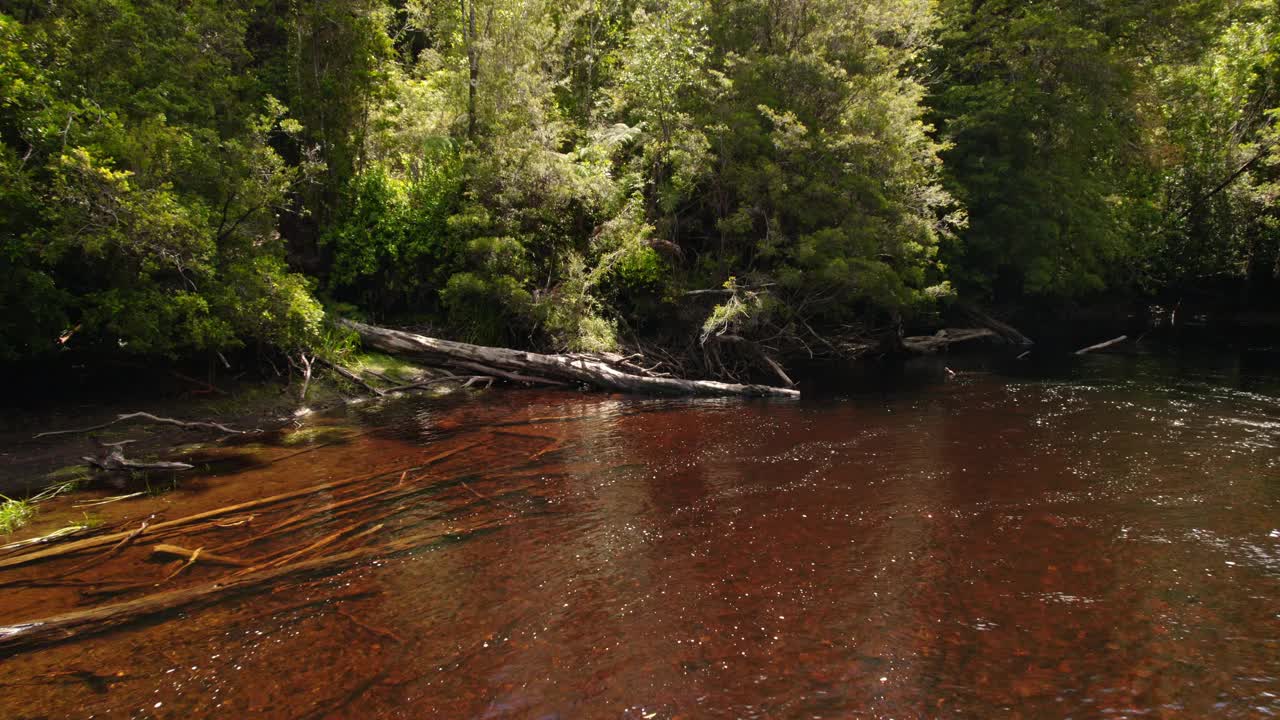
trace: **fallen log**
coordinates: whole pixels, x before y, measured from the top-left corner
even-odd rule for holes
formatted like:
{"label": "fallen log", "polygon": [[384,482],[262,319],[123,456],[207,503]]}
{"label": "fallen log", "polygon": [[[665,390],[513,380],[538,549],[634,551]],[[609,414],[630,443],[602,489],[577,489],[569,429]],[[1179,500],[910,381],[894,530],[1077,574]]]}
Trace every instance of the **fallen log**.
{"label": "fallen log", "polygon": [[458,368],[485,373],[491,376],[499,377],[514,382],[533,385],[568,386],[568,382],[562,382],[546,378],[529,376],[507,371],[494,367],[490,367],[476,363],[458,361],[453,364]]}
{"label": "fallen log", "polygon": [[138,528],[134,530],[122,540],[114,545],[110,549],[71,568],[58,573],[55,577],[62,578],[69,577],[83,570],[101,563],[113,557],[130,544],[146,530],[154,516],[151,516],[140,524]]}
{"label": "fallen log", "polygon": [[998,333],[988,328],[949,328],[938,331],[934,336],[912,336],[902,338],[903,348],[909,352],[920,354],[929,354],[951,345],[978,339],[998,337]]}
{"label": "fallen log", "polygon": [[108,451],[104,456],[98,457],[86,456],[81,458],[88,464],[100,470],[109,472],[128,471],[171,470],[175,471],[192,469],[194,466],[187,463],[171,461],[134,461],[125,457],[123,451],[123,445],[134,441],[130,440],[117,443],[103,444]]}
{"label": "fallen log", "polygon": [[339,324],[358,333],[364,343],[388,353],[406,355],[437,365],[470,366],[485,366],[493,375],[495,370],[527,377],[579,384],[611,391],[646,394],[717,396],[799,397],[797,390],[763,385],[743,385],[701,380],[689,380],[643,376],[624,372],[601,361],[562,355],[550,355],[443,340],[343,319]]}

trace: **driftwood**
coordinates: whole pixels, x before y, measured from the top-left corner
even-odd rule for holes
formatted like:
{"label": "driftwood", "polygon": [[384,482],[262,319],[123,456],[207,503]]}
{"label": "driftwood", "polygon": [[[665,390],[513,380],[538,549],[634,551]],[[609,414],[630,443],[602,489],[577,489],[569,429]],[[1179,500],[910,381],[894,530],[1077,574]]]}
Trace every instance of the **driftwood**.
{"label": "driftwood", "polygon": [[[320,484],[202,512],[173,520],[153,524],[144,529],[119,532],[91,537],[76,541],[0,559],[0,569],[28,564],[112,544],[125,538],[136,537],[144,532],[150,536],[177,528],[188,528],[200,521],[222,517],[245,510],[268,506],[289,500],[341,488],[387,476],[391,472],[380,472]],[[420,470],[473,447],[476,443],[467,443],[443,451],[425,459],[415,466],[402,469],[404,474]]]}
{"label": "driftwood", "polygon": [[461,387],[470,387],[480,382],[487,382],[490,386],[495,378],[491,376],[478,375],[466,376],[449,375],[444,377],[436,378],[410,383],[398,385],[385,389],[384,393],[389,394],[427,388],[433,385],[452,381],[461,383]]}
{"label": "driftwood", "polygon": [[969,322],[991,330],[1006,342],[1016,345],[1029,346],[1035,344],[1032,340],[1012,326],[993,317],[974,306],[966,303],[959,303],[957,308]]}
{"label": "driftwood", "polygon": [[[330,534],[300,549],[290,549],[281,554],[260,560],[255,564],[235,573],[236,576],[253,573],[264,569],[286,565],[297,560],[304,555],[323,549],[339,541],[347,538],[361,524],[357,523]],[[379,531],[384,527],[381,523],[356,535],[356,537],[364,537]]]}
{"label": "driftwood", "polygon": [[197,558],[201,561],[215,564],[242,567],[248,564],[241,560],[217,554],[206,552],[202,549],[192,550],[178,546],[167,544],[158,544],[151,549],[153,554],[179,557],[193,563]]}
{"label": "driftwood", "polygon": [[515,374],[530,381],[548,381],[577,384],[613,391],[647,394],[720,396],[799,397],[799,392],[791,389],[760,385],[742,385],[717,382],[654,377],[624,372],[602,360],[595,360],[580,356],[550,355],[443,340],[341,319],[340,324],[358,333],[364,343],[386,352],[414,357],[433,364],[472,367],[478,372],[499,376]]}
{"label": "driftwood", "polygon": [[118,415],[116,419],[97,425],[84,428],[41,432],[34,436],[37,439],[43,437],[65,434],[82,433],[102,429],[118,423],[136,419],[142,419],[152,423],[174,425],[186,429],[213,429],[230,434],[244,434],[257,431],[234,429],[219,423],[195,421],[183,421],[171,418],[157,416],[146,412],[135,412]]}
{"label": "driftwood", "polygon": [[[204,606],[230,594],[263,591],[275,582],[300,574],[330,572],[346,568],[361,560],[388,557],[423,547],[445,538],[456,537],[458,533],[436,531],[406,536],[378,546],[368,546],[332,555],[314,558],[231,577],[192,587],[154,593],[130,600],[66,613],[50,617],[0,627],[0,654],[7,656],[47,644],[78,638],[105,631],[176,609]],[[469,528],[468,534],[485,530],[488,526]]]}
{"label": "driftwood", "polygon": [[1118,344],[1127,340],[1129,336],[1125,335],[1120,336],[1107,341],[1083,348],[1075,352],[1075,355],[1081,355],[1106,348]]}
{"label": "driftwood", "polygon": [[152,518],[148,518],[141,523],[138,528],[131,532],[127,536],[104,553],[89,559],[55,575],[56,578],[63,578],[71,576],[83,570],[101,563],[113,557],[118,554],[146,530]]}
{"label": "driftwood", "polygon": [[999,337],[996,332],[988,328],[969,328],[961,329],[949,328],[938,331],[934,336],[914,336],[902,338],[902,345],[905,350],[912,353],[925,354],[933,353],[954,344],[980,339]]}
{"label": "driftwood", "polygon": [[187,463],[171,461],[136,461],[127,459],[123,452],[123,445],[134,441],[123,441],[118,443],[102,444],[109,450],[104,456],[98,457],[86,456],[82,458],[88,464],[101,470],[110,472],[121,471],[178,470],[191,470],[194,466]]}

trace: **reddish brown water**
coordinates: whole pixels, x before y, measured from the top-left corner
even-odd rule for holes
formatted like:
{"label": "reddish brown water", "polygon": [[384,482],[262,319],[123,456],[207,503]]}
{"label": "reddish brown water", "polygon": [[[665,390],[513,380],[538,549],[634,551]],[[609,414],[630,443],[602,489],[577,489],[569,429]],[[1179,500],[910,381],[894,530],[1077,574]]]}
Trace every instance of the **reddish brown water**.
{"label": "reddish brown water", "polygon": [[[253,591],[162,614],[106,633],[13,653],[0,664],[0,717],[458,718],[1265,717],[1280,713],[1280,392],[1275,382],[1230,370],[1174,370],[1150,360],[1097,357],[1060,379],[1013,379],[974,372],[947,384],[871,397],[803,403],[650,400],[596,395],[494,391],[470,401],[415,399],[328,420],[359,423],[311,446],[260,449],[256,466],[195,481],[172,494],[103,506],[105,518],[127,530],[151,512],[172,519],[231,502],[355,476],[375,478],[257,514],[251,522],[163,540],[250,559],[309,544],[338,528],[384,528],[304,555],[315,557],[424,533],[450,533],[405,552],[357,560],[333,571],[285,577]],[[0,572],[0,617],[10,623],[217,581],[235,570],[199,562],[166,582],[174,568],[132,546],[84,571],[75,568],[101,551]],[[284,519],[381,490],[388,492],[256,543],[236,545]],[[77,583],[33,588],[23,581],[67,572]],[[398,481],[402,471],[458,447],[460,451]],[[102,593],[124,580],[146,586]]]}

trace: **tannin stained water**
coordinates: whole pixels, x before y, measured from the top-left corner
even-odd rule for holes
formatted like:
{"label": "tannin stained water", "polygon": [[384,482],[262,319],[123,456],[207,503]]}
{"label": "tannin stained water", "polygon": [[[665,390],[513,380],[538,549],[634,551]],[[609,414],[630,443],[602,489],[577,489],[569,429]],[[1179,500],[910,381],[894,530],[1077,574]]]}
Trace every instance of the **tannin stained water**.
{"label": "tannin stained water", "polygon": [[[1280,713],[1280,384],[1211,370],[1171,370],[1152,359],[1097,357],[1059,379],[1010,378],[975,371],[939,386],[849,399],[795,402],[664,400],[568,393],[489,391],[467,400],[408,399],[323,420],[345,426],[307,447],[263,447],[256,466],[206,477],[175,493],[102,507],[123,530],[150,514],[169,520],[245,499],[357,476],[368,481],[173,542],[262,556],[348,528],[384,527],[341,549],[432,531],[440,538],[418,548],[280,582],[82,639],[15,653],[0,663],[0,716],[8,718],[116,717],[413,718],[1263,717]],[[23,583],[74,568],[93,554],[0,572],[0,622],[6,625],[216,580],[235,570],[199,562],[179,574],[138,547],[73,576],[78,583],[35,587]],[[333,514],[253,545],[254,533],[328,503]],[[404,470],[451,449],[457,452],[403,478]],[[387,494],[340,509],[342,501],[383,490]]]}

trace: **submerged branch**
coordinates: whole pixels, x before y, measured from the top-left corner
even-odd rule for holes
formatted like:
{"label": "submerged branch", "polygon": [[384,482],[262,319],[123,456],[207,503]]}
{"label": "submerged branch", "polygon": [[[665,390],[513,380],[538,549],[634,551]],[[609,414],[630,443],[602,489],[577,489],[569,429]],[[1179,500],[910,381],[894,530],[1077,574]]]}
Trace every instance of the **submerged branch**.
{"label": "submerged branch", "polygon": [[193,563],[198,559],[205,562],[238,567],[243,567],[248,564],[241,560],[213,553],[205,552],[202,547],[194,550],[168,544],[157,544],[152,549],[152,554],[179,557],[187,561],[187,565]]}
{"label": "submerged branch", "polygon": [[[389,475],[392,471],[352,477],[338,481],[333,481],[206,511],[169,521],[154,524],[145,529],[112,533],[0,559],[0,569],[28,564],[108,545],[131,536],[136,536],[145,532],[152,536],[159,532],[183,528],[189,529],[200,521],[219,518],[248,509],[254,509],[357,484]],[[423,460],[413,467],[399,469],[406,473],[425,468],[474,447],[475,443],[465,443],[440,452]]]}
{"label": "submerged branch", "polygon": [[[273,583],[296,575],[337,571],[362,560],[391,556],[424,547],[444,538],[456,537],[458,533],[434,531],[402,537],[378,546],[368,546],[328,556],[313,558],[277,567],[268,568],[191,587],[155,593],[122,602],[69,612],[54,616],[0,627],[0,652],[6,656],[52,643],[80,638],[105,631],[176,609],[208,605],[232,594],[263,591]],[[485,530],[488,526],[482,525],[470,529],[469,534]]]}

